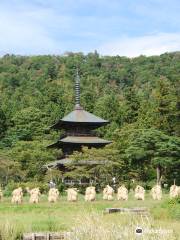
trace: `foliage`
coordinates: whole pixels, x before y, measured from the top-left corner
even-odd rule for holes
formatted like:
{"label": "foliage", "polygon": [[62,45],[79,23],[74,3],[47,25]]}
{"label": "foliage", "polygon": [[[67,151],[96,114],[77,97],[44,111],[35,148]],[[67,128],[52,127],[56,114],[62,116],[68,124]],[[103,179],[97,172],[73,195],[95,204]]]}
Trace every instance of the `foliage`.
{"label": "foliage", "polygon": [[142,180],[146,181],[150,178],[151,168],[149,167],[153,166],[157,167],[159,164],[166,172],[166,177],[171,178],[169,179],[177,178],[178,182],[180,180],[175,170],[173,174],[173,169],[178,169],[180,165],[179,157],[180,153],[180,142],[178,137],[166,135],[166,134],[162,132],[155,129],[137,129],[132,126],[129,130],[129,125],[126,125],[125,127],[115,133],[115,138],[119,148],[121,149],[121,156],[126,162],[130,167],[131,171],[134,169],[138,171],[139,176]]}
{"label": "foliage", "polygon": [[[68,172],[68,177],[72,177],[77,179],[82,177],[86,178],[90,178],[96,184],[101,184],[101,186],[103,186],[108,183],[112,182],[112,178],[116,176],[118,180],[118,172],[121,171],[122,167],[123,167],[123,163],[119,157],[119,151],[115,148],[113,144],[111,144],[107,146],[106,147],[97,149],[95,148],[88,149],[87,147],[83,147],[82,152],[74,152],[74,153],[71,157],[74,161],[68,166],[71,171]],[[79,161],[81,163],[82,160],[83,161],[83,165],[79,165]],[[93,164],[92,165],[89,163],[93,162]]]}
{"label": "foliage", "polygon": [[6,117],[2,109],[1,110],[1,105],[0,107],[0,139],[3,137],[6,130]]}
{"label": "foliage", "polygon": [[55,160],[57,156],[56,151],[52,152],[47,150],[47,146],[45,142],[33,141],[32,142],[28,141],[29,142],[23,141],[18,141],[12,148],[9,152],[9,155],[17,161],[20,165],[20,169],[24,172],[25,176],[25,179],[30,179],[32,178],[36,180],[40,180],[44,174],[44,168],[43,166],[50,161]]}
{"label": "foliage", "polygon": [[[61,154],[59,151],[46,149],[46,146],[56,141],[61,133],[50,131],[49,127],[73,109],[74,101],[74,77],[78,66],[81,79],[81,103],[85,109],[103,118],[110,120],[110,124],[97,130],[98,135],[108,139],[113,140],[114,144],[108,148],[96,150],[84,150],[83,154],[74,154],[83,159],[92,157],[97,160],[106,158],[110,164],[92,167],[84,166],[79,167],[69,166],[71,171],[67,174],[76,177],[95,177],[101,178],[108,182],[115,175],[119,182],[124,181],[130,184],[131,180],[151,182],[155,180],[156,175],[155,168],[159,163],[162,167],[163,180],[172,183],[174,177],[179,185],[180,181],[179,175],[179,135],[180,131],[179,120],[179,107],[178,90],[180,75],[180,52],[169,53],[150,57],[140,56],[136,58],[101,56],[96,52],[87,54],[71,52],[61,56],[26,56],[6,55],[0,58],[0,162],[1,181],[4,185],[11,181],[48,181],[50,176],[44,172],[43,165],[54,160]],[[62,174],[54,173],[54,177],[58,182]]]}
{"label": "foliage", "polygon": [[19,163],[11,160],[6,156],[5,157],[4,153],[0,153],[0,185],[5,185],[10,181],[19,181],[24,178],[24,173],[25,172],[21,171]]}

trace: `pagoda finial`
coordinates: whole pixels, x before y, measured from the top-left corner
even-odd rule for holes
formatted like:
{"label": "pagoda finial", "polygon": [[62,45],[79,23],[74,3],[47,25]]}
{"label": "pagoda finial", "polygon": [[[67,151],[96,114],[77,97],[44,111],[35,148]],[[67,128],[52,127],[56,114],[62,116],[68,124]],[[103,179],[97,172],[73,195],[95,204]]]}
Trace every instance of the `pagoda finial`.
{"label": "pagoda finial", "polygon": [[75,89],[75,109],[81,109],[80,102],[80,79],[78,69],[77,67],[76,74]]}

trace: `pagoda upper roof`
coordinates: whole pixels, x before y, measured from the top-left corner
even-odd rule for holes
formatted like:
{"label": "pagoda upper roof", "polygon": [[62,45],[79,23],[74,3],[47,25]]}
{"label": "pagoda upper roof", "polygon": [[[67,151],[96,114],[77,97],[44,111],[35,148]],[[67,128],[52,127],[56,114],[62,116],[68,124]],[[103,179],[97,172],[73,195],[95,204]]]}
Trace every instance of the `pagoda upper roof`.
{"label": "pagoda upper roof", "polygon": [[108,121],[96,116],[93,114],[86,111],[81,107],[77,107],[79,108],[76,108],[71,112],[67,115],[61,119],[55,124],[51,127],[54,128],[59,128],[64,126],[67,125],[79,123],[87,125],[94,125],[101,126],[106,124],[110,122]]}

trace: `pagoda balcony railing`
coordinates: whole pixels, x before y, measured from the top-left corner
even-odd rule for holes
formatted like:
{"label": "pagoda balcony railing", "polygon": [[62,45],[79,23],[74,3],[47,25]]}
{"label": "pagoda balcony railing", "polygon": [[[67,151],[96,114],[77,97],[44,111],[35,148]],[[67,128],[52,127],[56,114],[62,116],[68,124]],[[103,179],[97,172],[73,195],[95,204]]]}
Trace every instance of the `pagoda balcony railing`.
{"label": "pagoda balcony railing", "polygon": [[63,179],[62,182],[63,183],[66,185],[84,185],[85,186],[93,183],[93,181],[89,180],[84,181],[80,179],[81,180],[67,179]]}
{"label": "pagoda balcony railing", "polygon": [[65,134],[63,134],[63,137],[70,136],[96,136],[96,134],[92,132],[85,132],[87,133],[83,132],[85,133],[75,132],[68,132]]}

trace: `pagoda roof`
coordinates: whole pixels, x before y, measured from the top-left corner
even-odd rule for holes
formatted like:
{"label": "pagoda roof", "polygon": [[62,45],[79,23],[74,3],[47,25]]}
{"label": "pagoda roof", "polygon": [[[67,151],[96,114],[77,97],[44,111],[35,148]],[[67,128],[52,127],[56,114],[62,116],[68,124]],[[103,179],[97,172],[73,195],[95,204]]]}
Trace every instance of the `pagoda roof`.
{"label": "pagoda roof", "polygon": [[55,143],[51,145],[48,146],[51,147],[55,147],[58,146],[56,145],[61,146],[65,144],[73,144],[88,145],[92,145],[96,144],[105,145],[111,143],[111,141],[105,140],[101,138],[94,136],[68,136],[59,140]]}
{"label": "pagoda roof", "polygon": [[75,165],[102,165],[108,162],[107,160],[85,160],[75,161],[69,158],[62,158],[64,159],[60,159],[56,161],[51,162],[45,165],[44,166],[44,167],[49,168],[57,167],[59,165],[73,164],[72,163]]}
{"label": "pagoda roof", "polygon": [[60,141],[66,143],[81,143],[79,144],[88,143],[102,143],[107,144],[111,142],[106,140],[105,140],[101,138],[94,136],[68,136],[64,138],[59,140]]}
{"label": "pagoda roof", "polygon": [[110,122],[108,121],[96,116],[95,115],[84,110],[83,108],[79,107],[80,108],[76,108],[71,112],[60,120],[55,124],[50,127],[52,128],[56,128],[63,127],[65,125],[69,124],[73,124],[73,125],[77,123],[83,124],[88,125],[86,124],[93,125],[101,126],[106,124]]}

